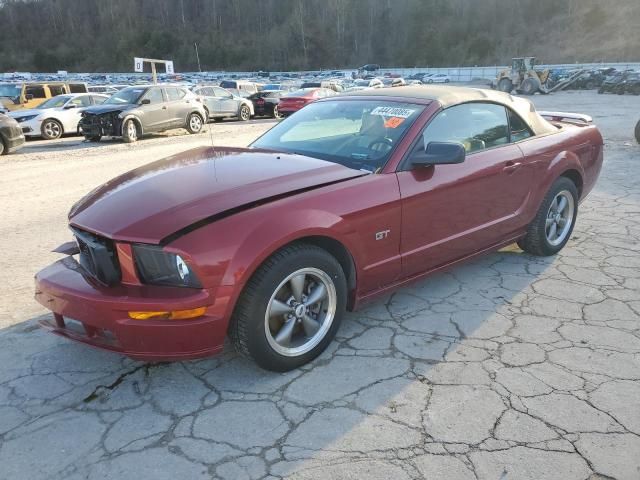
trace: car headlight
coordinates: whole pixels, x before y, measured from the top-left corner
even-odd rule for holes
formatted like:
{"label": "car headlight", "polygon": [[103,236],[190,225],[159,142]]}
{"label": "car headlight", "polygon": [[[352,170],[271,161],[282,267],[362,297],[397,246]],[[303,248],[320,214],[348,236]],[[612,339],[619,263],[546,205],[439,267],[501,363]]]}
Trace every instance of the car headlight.
{"label": "car headlight", "polygon": [[201,283],[189,266],[180,255],[164,251],[160,246],[138,244],[133,246],[133,250],[135,263],[140,280],[145,284],[175,286],[197,288],[202,288]]}
{"label": "car headlight", "polygon": [[17,117],[15,118],[18,123],[20,123],[31,120],[37,117],[38,115],[36,114],[34,115],[30,115],[21,117]]}

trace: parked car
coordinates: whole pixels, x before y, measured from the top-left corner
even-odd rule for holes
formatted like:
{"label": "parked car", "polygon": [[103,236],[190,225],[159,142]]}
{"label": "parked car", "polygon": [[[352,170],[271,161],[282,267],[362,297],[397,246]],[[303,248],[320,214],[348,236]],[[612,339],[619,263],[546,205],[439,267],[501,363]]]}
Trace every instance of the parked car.
{"label": "parked car", "polygon": [[190,133],[195,134],[201,131],[207,117],[204,107],[196,95],[184,87],[168,85],[144,85],[125,88],[107,99],[102,105],[87,108],[83,113],[78,127],[87,140],[97,142],[104,136],[121,137],[127,143],[134,142],[145,134],[177,128],[184,128]]}
{"label": "parked car", "polygon": [[587,116],[545,112],[555,125],[544,119],[527,100],[488,90],[461,88],[406,87],[399,89],[380,89],[321,99],[273,127],[248,148],[203,147],[137,168],[92,191],[72,207],[68,217],[75,240],[56,249],[69,255],[36,274],[36,300],[56,315],[42,324],[59,335],[146,361],[177,360],[202,357],[221,352],[227,332],[236,348],[265,368],[282,372],[301,366],[320,354],[334,338],[346,309],[351,310],[410,281],[515,242],[530,255],[553,256],[569,242],[580,203],[594,187],[602,165],[603,138]]}
{"label": "parked car", "polygon": [[5,110],[12,111],[24,109],[30,109],[38,105],[48,99],[62,94],[75,93],[87,93],[88,91],[86,83],[80,82],[55,82],[10,82],[0,83],[0,103]]}
{"label": "parked car", "polygon": [[381,79],[375,78],[370,79],[359,79],[354,81],[353,85],[350,90],[354,90],[372,88],[382,88],[384,85]]}
{"label": "parked car", "polygon": [[278,112],[282,117],[286,117],[296,112],[305,106],[319,99],[331,96],[336,95],[335,91],[325,88],[304,88],[281,96],[278,106]]}
{"label": "parked car", "polygon": [[225,80],[221,82],[219,86],[223,88],[231,91],[238,96],[246,98],[250,95],[259,91],[257,84],[253,82],[234,80]]}
{"label": "parked car", "polygon": [[615,85],[611,89],[612,93],[623,94],[627,94],[640,95],[640,72],[629,72],[624,79]]}
{"label": "parked car", "polygon": [[249,120],[254,114],[254,106],[250,99],[238,96],[223,88],[215,86],[200,86],[192,88],[193,93],[201,97],[206,111],[207,118],[216,121],[220,121],[226,118],[236,118],[243,121]]}
{"label": "parked car", "polygon": [[303,89],[310,88],[324,88],[332,90],[338,93],[343,91],[344,89],[341,83],[337,81],[323,81],[319,82],[305,82],[299,87]]}
{"label": "parked car", "polygon": [[264,90],[247,97],[253,103],[254,111],[256,116],[267,116],[279,119],[283,116],[279,113],[278,106],[282,96],[286,92],[279,90]]}
{"label": "parked car", "polygon": [[19,125],[15,120],[7,115],[0,113],[0,155],[8,154],[21,148],[25,142],[25,138]]}
{"label": "parked car", "polygon": [[89,106],[102,104],[110,96],[99,94],[65,94],[48,99],[33,109],[15,111],[8,114],[19,123],[24,135],[28,137],[41,137],[47,140],[59,139],[63,134],[78,133],[78,125],[83,111]]}
{"label": "parked car", "polygon": [[613,93],[617,90],[617,86],[623,81],[624,81],[631,72],[627,71],[616,71],[611,75],[605,78],[602,84],[598,90],[598,94],[607,93]]}
{"label": "parked car", "polygon": [[103,85],[91,85],[93,86],[88,86],[88,91],[92,93],[97,93],[108,94],[110,95],[119,91],[119,89],[113,86]]}
{"label": "parked car", "polygon": [[426,74],[423,80],[424,83],[448,83],[451,81],[450,77],[446,74],[440,73],[436,73],[428,76]]}

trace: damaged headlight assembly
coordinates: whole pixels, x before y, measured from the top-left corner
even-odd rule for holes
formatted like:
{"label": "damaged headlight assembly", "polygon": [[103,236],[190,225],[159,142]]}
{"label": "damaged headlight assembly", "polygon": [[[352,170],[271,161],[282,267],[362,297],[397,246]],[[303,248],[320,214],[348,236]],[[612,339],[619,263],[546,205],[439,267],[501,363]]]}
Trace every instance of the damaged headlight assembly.
{"label": "damaged headlight assembly", "polygon": [[140,244],[136,244],[132,246],[136,268],[141,281],[146,284],[198,288],[203,288],[198,278],[181,256],[174,253],[166,252],[160,246]]}

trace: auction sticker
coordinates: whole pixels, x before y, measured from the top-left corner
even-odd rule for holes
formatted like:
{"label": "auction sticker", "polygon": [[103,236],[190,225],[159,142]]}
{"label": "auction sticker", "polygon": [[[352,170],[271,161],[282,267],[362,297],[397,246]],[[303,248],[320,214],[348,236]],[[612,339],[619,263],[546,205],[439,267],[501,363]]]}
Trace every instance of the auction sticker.
{"label": "auction sticker", "polygon": [[406,119],[412,115],[416,110],[414,109],[394,107],[377,107],[370,112],[371,115],[376,115],[388,117],[397,117]]}
{"label": "auction sticker", "polygon": [[396,128],[402,124],[405,120],[404,118],[398,117],[392,117],[390,118],[384,122],[384,126],[387,128]]}

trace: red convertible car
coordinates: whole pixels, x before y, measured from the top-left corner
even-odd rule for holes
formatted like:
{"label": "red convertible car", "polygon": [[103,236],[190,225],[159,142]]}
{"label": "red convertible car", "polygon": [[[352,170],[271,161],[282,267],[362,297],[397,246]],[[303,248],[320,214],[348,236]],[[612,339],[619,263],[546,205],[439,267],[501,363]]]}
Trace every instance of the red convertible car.
{"label": "red convertible car", "polygon": [[587,116],[558,113],[539,114],[529,101],[498,92],[467,88],[413,86],[360,92],[316,101],[272,128],[247,148],[199,148],[146,165],[96,188],[71,208],[68,221],[75,240],[56,249],[67,256],[36,274],[36,299],[55,314],[42,324],[62,336],[147,361],[190,359],[221,352],[227,333],[240,351],[265,368],[285,372],[315,358],[333,339],[344,313],[381,294],[462,261],[515,242],[528,254],[547,256],[557,253],[570,240],[579,204],[594,186],[603,162],[603,138]]}

